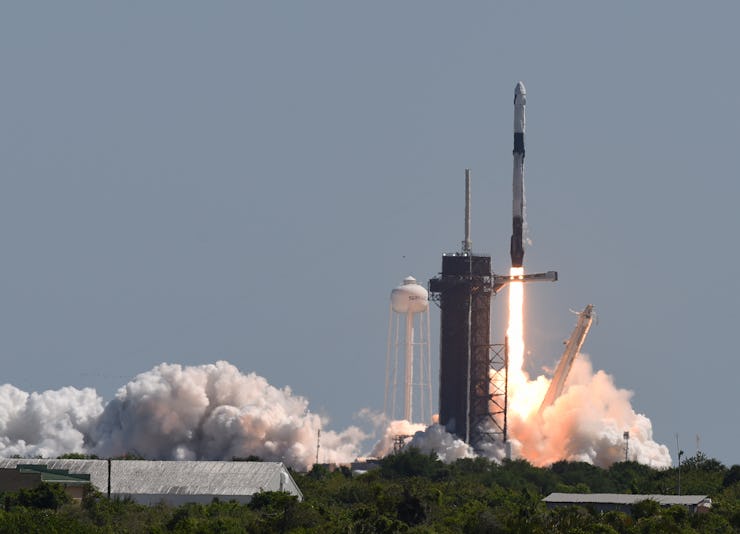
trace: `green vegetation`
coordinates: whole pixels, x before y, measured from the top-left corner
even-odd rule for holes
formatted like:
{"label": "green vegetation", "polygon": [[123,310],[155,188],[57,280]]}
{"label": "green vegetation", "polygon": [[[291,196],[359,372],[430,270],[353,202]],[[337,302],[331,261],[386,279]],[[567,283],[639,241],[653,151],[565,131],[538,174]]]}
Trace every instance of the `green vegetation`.
{"label": "green vegetation", "polygon": [[537,468],[522,460],[495,463],[482,459],[465,459],[446,466],[434,456],[411,450],[381,460],[379,469],[354,477],[346,467],[332,472],[323,466],[316,466],[307,474],[292,474],[306,496],[302,503],[288,494],[268,492],[257,494],[249,505],[214,500],[211,504],[141,506],[129,500],[109,500],[90,487],[81,503],[70,502],[59,485],[45,484],[36,489],[3,494],[0,515],[0,533],[11,532],[139,533],[281,532],[314,533],[521,533],[734,533],[740,532],[740,466],[727,467],[700,454],[683,462],[681,469],[681,489],[683,494],[708,494],[715,504],[709,513],[693,514],[678,506],[661,508],[653,500],[635,504],[630,515],[619,512],[598,513],[582,506],[547,509],[540,499],[552,492],[677,493],[678,469],[657,470],[632,462],[619,463],[606,470],[583,463],[558,462],[549,468]]}

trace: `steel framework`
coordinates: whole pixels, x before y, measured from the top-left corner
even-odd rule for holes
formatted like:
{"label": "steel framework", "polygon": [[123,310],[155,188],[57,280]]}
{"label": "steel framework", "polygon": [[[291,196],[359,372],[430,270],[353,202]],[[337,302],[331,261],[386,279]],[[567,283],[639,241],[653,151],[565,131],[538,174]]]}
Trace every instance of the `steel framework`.
{"label": "steel framework", "polygon": [[489,377],[487,389],[479,388],[475,393],[474,404],[478,408],[475,413],[476,417],[471,423],[471,427],[475,430],[471,434],[471,444],[478,452],[487,445],[497,442],[507,443],[507,424],[508,382],[507,378],[508,370],[507,344],[491,344],[484,348],[488,354],[488,361]]}

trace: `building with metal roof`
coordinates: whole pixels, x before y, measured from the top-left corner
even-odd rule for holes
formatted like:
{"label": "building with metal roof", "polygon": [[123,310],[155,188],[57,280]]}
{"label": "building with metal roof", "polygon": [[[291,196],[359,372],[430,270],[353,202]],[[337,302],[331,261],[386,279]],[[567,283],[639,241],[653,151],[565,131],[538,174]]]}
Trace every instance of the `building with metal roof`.
{"label": "building with metal roof", "polygon": [[670,506],[677,505],[684,506],[692,512],[702,511],[711,508],[711,499],[705,495],[670,495],[648,494],[625,494],[603,493],[584,494],[580,493],[552,493],[543,499],[549,509],[560,506],[583,506],[593,508],[599,511],[604,512],[615,510],[626,513],[631,513],[631,507],[639,502],[650,500],[657,502],[661,506]]}
{"label": "building with metal roof", "polygon": [[22,489],[31,489],[37,487],[43,482],[61,484],[69,496],[74,499],[81,499],[84,493],[84,489],[90,482],[90,476],[86,474],[73,474],[64,469],[50,469],[42,464],[27,464],[19,463],[13,468],[0,469],[0,492],[15,491]]}
{"label": "building with metal roof", "polygon": [[16,470],[17,466],[43,465],[46,472],[63,471],[71,475],[89,475],[89,481],[97,490],[114,498],[129,497],[142,504],[152,504],[163,502],[174,505],[190,502],[207,503],[216,498],[225,501],[249,502],[254,494],[264,491],[281,491],[289,493],[302,500],[303,495],[285,466],[279,462],[170,461],[121,460],[27,459],[0,459],[0,474],[5,470]]}

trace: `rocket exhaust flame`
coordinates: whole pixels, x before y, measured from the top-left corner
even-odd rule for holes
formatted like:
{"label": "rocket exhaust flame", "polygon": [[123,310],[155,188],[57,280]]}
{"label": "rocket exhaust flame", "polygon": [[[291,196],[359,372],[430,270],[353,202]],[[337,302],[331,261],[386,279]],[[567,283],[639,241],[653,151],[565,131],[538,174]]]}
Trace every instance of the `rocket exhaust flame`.
{"label": "rocket exhaust flame", "polygon": [[509,296],[509,322],[507,330],[508,366],[509,409],[511,414],[525,418],[529,417],[538,407],[545,392],[540,393],[541,383],[536,381],[531,382],[528,375],[524,369],[524,356],[525,352],[524,333],[524,282],[516,279],[524,274],[524,269],[520,267],[512,267],[510,271],[511,281],[508,286]]}
{"label": "rocket exhaust flame", "polygon": [[509,384],[519,381],[523,378],[522,375],[524,348],[523,315],[523,301],[524,285],[522,281],[518,281],[517,277],[523,275],[524,271],[522,267],[511,267],[510,272],[511,280],[508,285],[509,297],[509,322],[506,334],[508,346],[509,374]]}
{"label": "rocket exhaust flame", "polygon": [[607,466],[623,459],[623,430],[629,430],[631,438],[639,434],[637,449],[631,444],[632,460],[658,467],[672,465],[667,447],[653,442],[651,424],[648,418],[635,412],[630,404],[631,392],[616,388],[611,377],[602,371],[594,373],[588,360],[583,354],[575,360],[563,393],[552,405],[539,412],[539,408],[550,384],[550,379],[541,375],[532,381],[524,368],[525,363],[524,320],[524,283],[515,279],[523,274],[523,268],[511,268],[509,287],[509,323],[507,327],[509,403],[509,438],[515,455],[526,459],[536,465],[547,465],[560,460],[583,461],[602,466]]}

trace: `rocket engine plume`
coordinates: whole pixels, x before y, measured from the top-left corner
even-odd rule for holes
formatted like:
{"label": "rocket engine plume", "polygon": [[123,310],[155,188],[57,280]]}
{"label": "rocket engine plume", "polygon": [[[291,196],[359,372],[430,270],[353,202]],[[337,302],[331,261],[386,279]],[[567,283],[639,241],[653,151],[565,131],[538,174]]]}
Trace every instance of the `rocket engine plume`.
{"label": "rocket engine plume", "polygon": [[510,413],[525,418],[536,411],[544,395],[544,391],[540,392],[543,386],[542,380],[530,381],[527,373],[524,369],[525,344],[524,339],[524,283],[515,279],[524,275],[524,268],[511,267],[510,274],[512,281],[508,284],[509,298],[509,322],[507,330],[508,382],[509,400],[508,404]]}
{"label": "rocket engine plume", "polygon": [[512,268],[510,274],[514,279],[509,284],[509,323],[507,327],[509,408],[509,437],[514,455],[524,458],[536,465],[548,465],[559,460],[582,461],[605,467],[623,459],[623,431],[630,431],[630,459],[657,467],[667,467],[672,465],[668,448],[653,441],[651,423],[648,418],[635,412],[630,403],[631,392],[616,387],[611,376],[602,371],[594,372],[585,354],[576,360],[566,381],[562,395],[540,413],[539,409],[551,382],[543,374],[532,380],[524,369],[525,360],[524,323],[523,317],[524,301],[524,283],[515,278],[524,274],[523,268]]}

